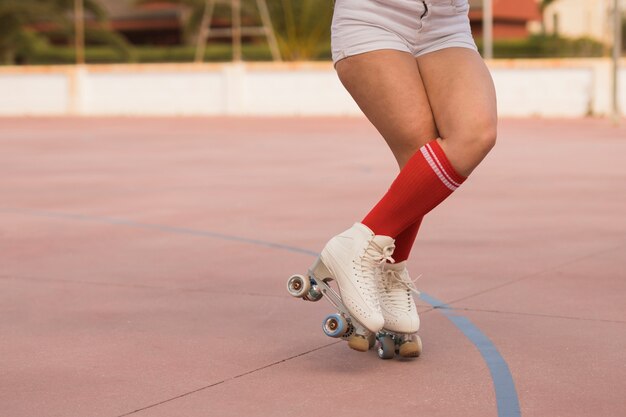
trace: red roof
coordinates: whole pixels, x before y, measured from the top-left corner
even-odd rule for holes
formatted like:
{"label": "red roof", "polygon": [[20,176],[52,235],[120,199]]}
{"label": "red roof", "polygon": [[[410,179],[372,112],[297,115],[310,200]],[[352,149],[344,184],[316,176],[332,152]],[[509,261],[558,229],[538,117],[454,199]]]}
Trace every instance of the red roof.
{"label": "red roof", "polygon": [[[494,19],[526,21],[541,20],[541,16],[537,0],[492,0],[493,4],[493,13]],[[470,17],[474,20],[480,20],[482,16],[482,5],[483,1],[479,0],[471,0]]]}

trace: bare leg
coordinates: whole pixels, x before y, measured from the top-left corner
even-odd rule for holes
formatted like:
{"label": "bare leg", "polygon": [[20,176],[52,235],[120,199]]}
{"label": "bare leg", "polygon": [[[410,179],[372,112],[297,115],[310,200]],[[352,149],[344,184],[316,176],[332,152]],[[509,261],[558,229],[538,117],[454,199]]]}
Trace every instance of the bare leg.
{"label": "bare leg", "polygon": [[477,52],[466,48],[448,48],[418,57],[417,61],[440,136],[440,144],[453,167],[463,176],[468,176],[483,159],[495,144],[497,128],[497,113],[495,89],[489,72],[483,60]]}
{"label": "bare leg", "polygon": [[401,168],[421,146],[438,137],[437,131],[431,109],[415,58],[408,53],[394,50],[378,50],[349,57],[338,62],[336,67],[339,78],[365,115],[381,134],[386,141]]}

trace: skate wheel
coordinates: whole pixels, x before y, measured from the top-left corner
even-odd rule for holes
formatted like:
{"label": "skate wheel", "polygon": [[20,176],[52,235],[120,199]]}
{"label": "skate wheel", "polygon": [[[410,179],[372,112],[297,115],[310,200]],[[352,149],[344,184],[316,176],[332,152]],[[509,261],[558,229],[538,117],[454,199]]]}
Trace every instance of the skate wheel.
{"label": "skate wheel", "polygon": [[355,350],[359,351],[364,352],[368,351],[369,347],[369,342],[364,336],[356,334],[349,338],[348,343],[349,347]]}
{"label": "skate wheel", "polygon": [[345,319],[338,313],[334,313],[327,316],[323,323],[323,330],[326,335],[334,338],[338,338],[345,334],[348,329],[348,325]]}
{"label": "skate wheel", "polygon": [[394,357],[395,353],[395,344],[391,336],[386,335],[379,338],[378,356],[382,359],[390,359]]}
{"label": "skate wheel", "polygon": [[421,338],[417,335],[412,335],[410,339],[401,345],[400,344],[399,352],[400,356],[405,357],[419,357],[422,351],[422,345]]}
{"label": "skate wheel", "polygon": [[374,333],[370,333],[367,338],[368,340],[368,349],[370,349],[374,347],[376,343],[376,336]]}
{"label": "skate wheel", "polygon": [[289,278],[287,285],[287,290],[293,297],[302,298],[310,291],[311,285],[309,278],[301,275],[294,275]]}

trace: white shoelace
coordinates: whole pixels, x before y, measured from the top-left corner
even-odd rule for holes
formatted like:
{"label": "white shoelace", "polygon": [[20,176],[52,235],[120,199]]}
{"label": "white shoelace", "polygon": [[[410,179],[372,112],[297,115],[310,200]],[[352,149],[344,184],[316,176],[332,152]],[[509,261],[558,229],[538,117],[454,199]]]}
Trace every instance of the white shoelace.
{"label": "white shoelace", "polygon": [[415,282],[422,276],[418,276],[415,280],[411,280],[406,271],[398,271],[390,269],[383,270],[381,283],[382,287],[381,296],[382,301],[396,311],[404,311],[409,312],[412,307],[412,302],[411,292],[415,293],[419,295],[421,293],[416,289]]}
{"label": "white shoelace", "polygon": [[367,299],[366,301],[373,306],[379,309],[380,305],[378,295],[378,282],[376,274],[378,268],[382,268],[382,265],[387,262],[395,262],[391,256],[395,248],[394,244],[381,248],[373,242],[370,242],[361,260],[361,268],[363,280],[361,288],[365,289],[364,294]]}

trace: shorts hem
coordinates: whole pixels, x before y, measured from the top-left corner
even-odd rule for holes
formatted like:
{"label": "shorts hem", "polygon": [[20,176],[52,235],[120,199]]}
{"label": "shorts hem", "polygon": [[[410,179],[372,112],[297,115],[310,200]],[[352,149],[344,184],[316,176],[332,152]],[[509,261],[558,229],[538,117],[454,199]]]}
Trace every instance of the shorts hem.
{"label": "shorts hem", "polygon": [[413,54],[414,57],[419,57],[429,53],[438,51],[444,49],[456,47],[466,48],[467,49],[471,49],[478,52],[477,46],[473,43],[465,41],[454,40],[454,41],[445,42],[422,50],[418,52]]}
{"label": "shorts hem", "polygon": [[408,47],[403,47],[396,45],[381,45],[373,47],[369,44],[367,47],[357,48],[347,48],[342,50],[338,53],[336,58],[333,56],[333,66],[336,67],[336,64],[340,61],[351,56],[358,55],[378,50],[395,50],[407,53],[413,55],[411,51]]}

